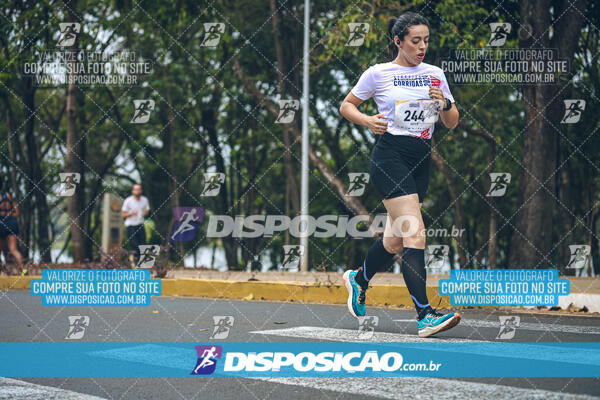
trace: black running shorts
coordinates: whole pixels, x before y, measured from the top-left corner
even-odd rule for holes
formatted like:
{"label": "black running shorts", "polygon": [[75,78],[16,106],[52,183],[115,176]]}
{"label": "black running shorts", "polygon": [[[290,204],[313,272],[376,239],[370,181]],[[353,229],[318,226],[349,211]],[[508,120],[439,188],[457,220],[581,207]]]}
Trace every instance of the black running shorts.
{"label": "black running shorts", "polygon": [[387,132],[380,136],[371,153],[371,178],[377,190],[384,199],[388,199],[415,193],[418,194],[419,202],[422,203],[428,187],[431,152],[431,139],[426,139],[403,135],[393,135]]}
{"label": "black running shorts", "polygon": [[8,236],[13,235],[17,236],[19,233],[19,229],[17,219],[12,216],[2,216],[0,219],[0,238],[4,238]]}

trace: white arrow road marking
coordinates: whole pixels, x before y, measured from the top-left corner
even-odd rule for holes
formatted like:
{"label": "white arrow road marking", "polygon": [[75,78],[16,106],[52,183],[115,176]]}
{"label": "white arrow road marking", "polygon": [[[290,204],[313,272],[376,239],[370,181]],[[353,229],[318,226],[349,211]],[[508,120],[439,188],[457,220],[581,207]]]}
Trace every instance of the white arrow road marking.
{"label": "white arrow road marking", "polygon": [[[521,343],[481,341],[452,338],[437,339],[427,338],[420,338],[415,335],[409,335],[381,332],[375,332],[372,338],[364,341],[369,342],[386,342],[395,343],[400,342],[405,343],[412,348],[418,348],[428,351],[450,352],[459,354],[476,354],[490,356],[490,347],[487,343],[493,343],[497,352],[493,357],[520,358],[535,361],[577,362],[579,364],[587,364],[597,367],[598,363],[598,356],[585,348],[549,346],[542,343]],[[357,330],[303,326],[302,326],[300,327],[261,331],[254,331],[250,333],[302,338],[322,341],[325,340],[347,342],[359,342]],[[470,346],[462,347],[449,346],[445,343],[456,343],[459,342],[470,342]]]}
{"label": "white arrow road marking", "polygon": [[[304,326],[290,328],[249,332],[255,334],[275,335],[279,336],[305,338],[309,339],[351,342],[361,341],[376,342],[422,342],[426,343],[437,342],[478,342],[480,341],[460,338],[443,338],[439,337],[427,338],[421,338],[415,334],[403,334],[374,331],[372,338],[362,340],[359,336],[358,330]],[[414,323],[416,320],[410,320]]]}
{"label": "white arrow road marking", "polygon": [[[517,329],[540,331],[557,332],[570,333],[587,334],[600,335],[600,327],[596,326],[585,326],[569,325],[545,323],[531,323],[521,322]],[[497,321],[491,320],[476,320],[463,318],[461,321],[459,326],[468,326],[478,328],[492,328],[499,329],[500,327],[500,323],[498,319]],[[414,323],[415,319],[394,319],[395,322],[401,322]]]}

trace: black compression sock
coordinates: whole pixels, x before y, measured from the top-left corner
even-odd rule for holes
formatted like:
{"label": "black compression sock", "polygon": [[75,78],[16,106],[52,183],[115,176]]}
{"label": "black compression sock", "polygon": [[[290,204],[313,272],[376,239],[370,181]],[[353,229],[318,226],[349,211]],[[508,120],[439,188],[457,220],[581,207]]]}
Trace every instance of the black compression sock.
{"label": "black compression sock", "polygon": [[369,282],[375,273],[390,266],[393,261],[394,253],[390,253],[383,247],[383,239],[381,238],[372,244],[368,251],[362,267],[357,272],[355,280],[361,287],[366,288]]}
{"label": "black compression sock", "polygon": [[424,255],[424,250],[422,249],[410,248],[404,247],[402,254],[402,274],[417,311],[420,320],[427,312],[431,308],[428,301],[426,291],[426,275]]}

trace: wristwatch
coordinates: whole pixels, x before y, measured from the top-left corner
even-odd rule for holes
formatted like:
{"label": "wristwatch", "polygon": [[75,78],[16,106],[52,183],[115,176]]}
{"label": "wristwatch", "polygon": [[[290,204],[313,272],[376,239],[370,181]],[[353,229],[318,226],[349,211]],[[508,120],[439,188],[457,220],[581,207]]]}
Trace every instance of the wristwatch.
{"label": "wristwatch", "polygon": [[451,101],[447,98],[445,98],[446,105],[443,109],[443,111],[447,111],[451,109],[452,105]]}

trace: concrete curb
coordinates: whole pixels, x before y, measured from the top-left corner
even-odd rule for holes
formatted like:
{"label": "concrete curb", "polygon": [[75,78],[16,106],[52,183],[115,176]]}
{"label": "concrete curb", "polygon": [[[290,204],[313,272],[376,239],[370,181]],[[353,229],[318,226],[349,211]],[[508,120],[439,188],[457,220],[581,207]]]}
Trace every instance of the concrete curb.
{"label": "concrete curb", "polygon": [[[348,295],[344,285],[313,283],[304,283],[280,281],[242,281],[220,280],[209,280],[180,278],[178,279],[162,279],[163,295],[180,296],[187,296],[257,300],[285,301],[307,303],[346,304]],[[367,305],[378,306],[386,306],[413,305],[412,300],[406,287],[398,285],[377,285],[370,288],[368,292]],[[428,296],[432,304],[437,305],[441,298],[440,308],[450,306],[448,297],[439,297],[437,287],[427,287]]]}
{"label": "concrete curb", "polygon": [[[220,298],[250,300],[284,301],[304,303],[339,304],[347,304],[347,292],[344,285],[334,284],[281,281],[245,281],[210,279],[182,278],[163,278],[162,283],[162,295],[167,296]],[[367,306],[406,306],[413,307],[413,302],[405,285],[379,284],[369,288],[367,299]],[[573,293],[567,296],[560,296],[559,306],[564,309],[568,309],[572,305],[578,308],[586,307],[591,312],[600,312],[600,294]],[[31,279],[41,279],[37,276],[0,276],[0,290],[14,289],[29,290]],[[432,306],[443,308],[463,308],[450,305],[449,296],[439,296],[437,286],[427,286],[427,294]]]}
{"label": "concrete curb", "polygon": [[0,290],[15,289],[30,289],[30,279],[41,279],[41,275],[39,276],[34,275],[32,276],[0,276]]}
{"label": "concrete curb", "polygon": [[[278,281],[239,281],[210,279],[178,278],[174,279],[164,278],[162,282],[162,295],[167,296],[196,297],[224,298],[250,300],[286,301],[305,303],[346,304],[347,300],[347,291],[343,285],[331,284]],[[371,286],[368,293],[367,305],[376,306],[396,306],[405,305],[412,306],[412,300],[406,287],[399,285],[382,285]],[[42,276],[0,276],[0,289],[30,289],[30,279],[40,279]],[[440,307],[450,307],[449,298],[438,296],[437,287],[427,286],[427,293],[431,303],[437,306],[441,299]]]}

